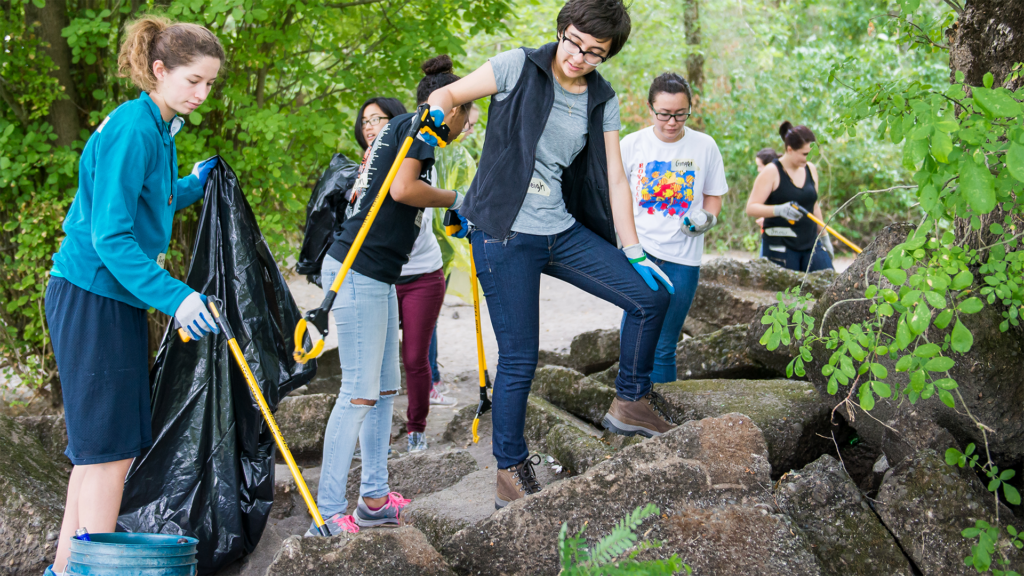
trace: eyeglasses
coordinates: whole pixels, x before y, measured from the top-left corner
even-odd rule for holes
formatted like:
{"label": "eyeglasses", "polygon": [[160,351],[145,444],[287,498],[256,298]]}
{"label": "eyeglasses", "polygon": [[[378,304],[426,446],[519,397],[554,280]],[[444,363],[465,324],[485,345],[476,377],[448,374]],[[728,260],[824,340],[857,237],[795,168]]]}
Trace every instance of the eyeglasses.
{"label": "eyeglasses", "polygon": [[676,113],[674,114],[658,112],[654,111],[653,107],[651,107],[651,111],[659,121],[666,122],[674,118],[677,122],[681,123],[686,121],[691,114],[691,112],[689,111],[685,113]]}
{"label": "eyeglasses", "polygon": [[562,40],[565,44],[565,51],[571,56],[582,54],[584,62],[595,67],[607,60],[605,57],[590,51],[583,51],[582,47],[574,41],[563,35]]}
{"label": "eyeglasses", "polygon": [[368,125],[372,126],[376,126],[382,121],[386,122],[390,120],[390,118],[383,116],[372,116],[368,118],[365,118],[362,122],[362,126],[364,127]]}

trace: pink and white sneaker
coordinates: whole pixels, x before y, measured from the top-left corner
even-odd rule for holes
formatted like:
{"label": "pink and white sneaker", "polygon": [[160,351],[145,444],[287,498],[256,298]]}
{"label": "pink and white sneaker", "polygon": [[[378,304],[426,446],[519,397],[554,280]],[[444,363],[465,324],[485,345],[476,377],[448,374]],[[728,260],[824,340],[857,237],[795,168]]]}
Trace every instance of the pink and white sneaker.
{"label": "pink and white sneaker", "polygon": [[454,406],[457,402],[457,400],[453,398],[449,398],[438,392],[436,389],[432,388],[429,397],[429,405],[450,406]]}
{"label": "pink and white sneaker", "polygon": [[[342,511],[327,519],[325,523],[330,536],[335,536],[344,533],[349,533],[354,534],[359,532],[359,527],[356,523],[352,515],[345,515]],[[317,537],[321,535],[316,526],[311,526],[303,537]]]}
{"label": "pink and white sneaker", "polygon": [[359,498],[358,504],[354,514],[356,524],[361,527],[398,526],[401,522],[400,514],[402,509],[411,501],[406,499],[396,492],[389,492],[386,503],[380,509],[374,510],[369,508],[362,497]]}

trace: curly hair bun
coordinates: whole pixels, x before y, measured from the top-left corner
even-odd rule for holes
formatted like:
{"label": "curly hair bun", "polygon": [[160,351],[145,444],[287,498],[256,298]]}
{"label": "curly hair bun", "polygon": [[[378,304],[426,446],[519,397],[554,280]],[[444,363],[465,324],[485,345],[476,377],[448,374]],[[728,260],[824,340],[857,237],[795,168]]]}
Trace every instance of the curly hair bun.
{"label": "curly hair bun", "polygon": [[453,62],[449,55],[443,54],[430,59],[422,63],[421,68],[424,74],[426,75],[453,74]]}

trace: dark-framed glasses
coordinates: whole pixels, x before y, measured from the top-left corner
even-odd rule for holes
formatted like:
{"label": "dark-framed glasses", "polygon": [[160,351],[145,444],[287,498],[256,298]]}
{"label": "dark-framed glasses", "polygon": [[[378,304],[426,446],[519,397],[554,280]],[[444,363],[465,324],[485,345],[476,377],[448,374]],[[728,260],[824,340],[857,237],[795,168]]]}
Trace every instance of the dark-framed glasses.
{"label": "dark-framed glasses", "polygon": [[657,112],[651,106],[651,111],[659,121],[666,122],[674,118],[677,122],[682,123],[686,121],[691,114],[690,110],[684,113],[675,113]]}
{"label": "dark-framed glasses", "polygon": [[584,62],[595,67],[607,60],[605,57],[590,51],[583,51],[583,47],[578,44],[563,34],[562,39],[566,52],[571,56],[582,54]]}
{"label": "dark-framed glasses", "polygon": [[390,118],[383,116],[376,116],[376,115],[368,118],[364,118],[362,122],[362,126],[376,126],[382,122],[386,122],[390,120]]}

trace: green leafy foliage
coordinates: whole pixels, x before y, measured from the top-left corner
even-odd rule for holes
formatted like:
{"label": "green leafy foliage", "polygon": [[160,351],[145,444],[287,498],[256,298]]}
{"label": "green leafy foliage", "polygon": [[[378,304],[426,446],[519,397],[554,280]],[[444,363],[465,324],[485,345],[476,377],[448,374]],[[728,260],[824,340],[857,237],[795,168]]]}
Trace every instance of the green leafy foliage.
{"label": "green leafy foliage", "polygon": [[590,547],[586,547],[586,539],[582,538],[586,525],[574,536],[569,536],[567,523],[563,523],[559,533],[558,545],[561,570],[560,574],[566,576],[579,576],[672,575],[684,570],[688,575],[693,571],[674,555],[668,559],[639,561],[635,559],[641,552],[661,547],[659,542],[638,542],[636,531],[646,518],[659,515],[660,511],[654,504],[648,504],[628,514],[613,527],[612,531]]}

